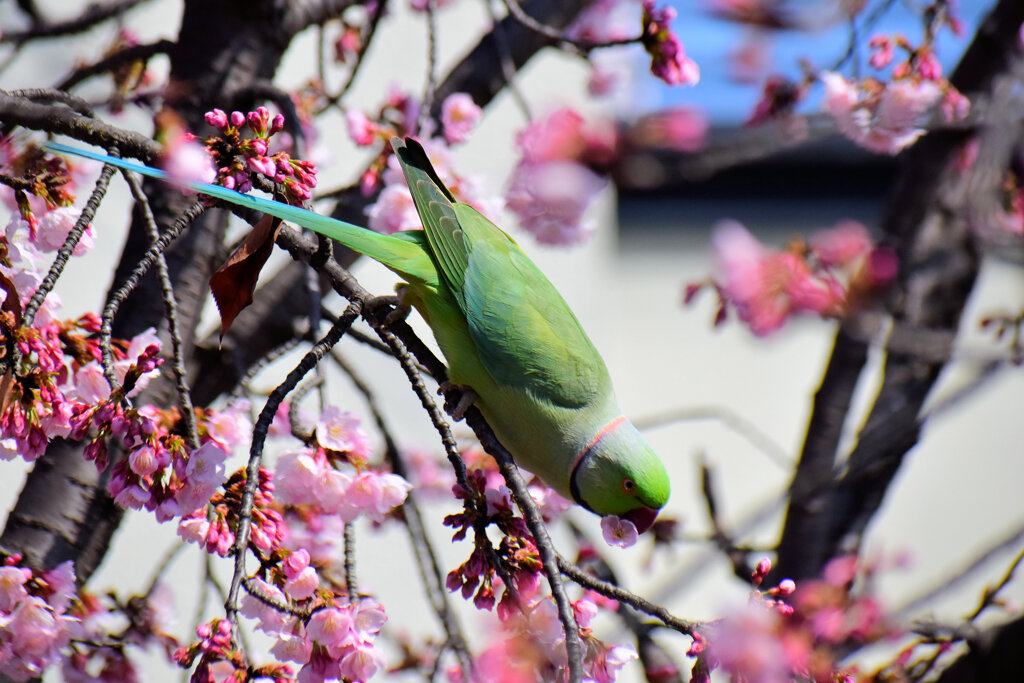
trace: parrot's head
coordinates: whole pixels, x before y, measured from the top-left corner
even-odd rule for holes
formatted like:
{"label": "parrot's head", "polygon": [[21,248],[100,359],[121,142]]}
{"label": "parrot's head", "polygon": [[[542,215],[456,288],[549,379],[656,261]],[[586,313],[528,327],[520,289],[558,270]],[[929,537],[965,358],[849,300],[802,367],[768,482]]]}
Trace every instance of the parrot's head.
{"label": "parrot's head", "polygon": [[647,530],[654,522],[660,509],[666,504],[670,493],[669,477],[659,457],[630,422],[624,418],[617,418],[604,427],[585,448],[578,457],[570,476],[570,490],[576,502],[599,515],[614,515],[631,521],[641,533]]}

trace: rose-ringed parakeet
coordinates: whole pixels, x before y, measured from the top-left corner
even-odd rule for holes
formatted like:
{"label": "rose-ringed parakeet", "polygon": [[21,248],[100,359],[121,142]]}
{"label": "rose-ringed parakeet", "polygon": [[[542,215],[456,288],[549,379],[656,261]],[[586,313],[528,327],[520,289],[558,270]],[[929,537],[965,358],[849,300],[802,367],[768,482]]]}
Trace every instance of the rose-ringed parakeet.
{"label": "rose-ringed parakeet", "polygon": [[[383,264],[405,280],[399,287],[401,301],[416,308],[427,321],[448,363],[450,382],[472,389],[476,405],[518,464],[533,472],[556,491],[599,515],[615,515],[632,521],[641,533],[649,527],[669,497],[669,479],[658,456],[620,411],[605,364],[559,292],[510,237],[470,205],[458,202],[438,177],[422,147],[415,140],[393,138],[392,145],[403,170],[424,228],[385,235],[292,206],[203,183],[177,182],[188,189],[276,216],[331,238]],[[49,150],[83,156],[166,180],[166,172],[95,153],[52,143]]]}

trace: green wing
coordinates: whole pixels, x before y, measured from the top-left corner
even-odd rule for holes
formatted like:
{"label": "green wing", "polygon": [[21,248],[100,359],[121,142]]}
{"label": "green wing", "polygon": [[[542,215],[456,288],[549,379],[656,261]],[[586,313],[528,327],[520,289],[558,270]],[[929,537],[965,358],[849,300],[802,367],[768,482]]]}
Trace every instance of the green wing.
{"label": "green wing", "polygon": [[403,142],[393,140],[441,276],[453,293],[466,321],[482,365],[498,384],[525,389],[548,403],[571,408],[581,408],[610,390],[610,380],[603,361],[561,295],[511,238],[469,205],[457,203],[439,179],[421,147],[414,140]]}
{"label": "green wing", "polygon": [[471,244],[462,293],[469,331],[478,349],[481,361],[495,380],[502,384],[520,387],[553,404],[570,408],[580,408],[609,392],[611,385],[606,366],[562,296],[531,260],[499,229],[468,205],[455,205]]}

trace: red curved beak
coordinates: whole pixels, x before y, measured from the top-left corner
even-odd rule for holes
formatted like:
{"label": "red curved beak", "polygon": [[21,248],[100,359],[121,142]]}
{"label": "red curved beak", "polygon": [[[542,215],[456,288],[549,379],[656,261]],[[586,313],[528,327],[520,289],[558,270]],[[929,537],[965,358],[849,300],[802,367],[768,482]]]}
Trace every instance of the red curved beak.
{"label": "red curved beak", "polygon": [[659,514],[659,510],[645,506],[630,511],[622,516],[633,523],[639,534],[647,531],[652,525]]}

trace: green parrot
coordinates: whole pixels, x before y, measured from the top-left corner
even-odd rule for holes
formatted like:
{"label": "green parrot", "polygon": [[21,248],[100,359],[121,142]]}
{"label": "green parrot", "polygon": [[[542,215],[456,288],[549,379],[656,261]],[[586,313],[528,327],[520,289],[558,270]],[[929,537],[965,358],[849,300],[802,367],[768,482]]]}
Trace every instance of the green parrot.
{"label": "green parrot", "polygon": [[[561,295],[512,238],[468,204],[458,202],[437,175],[421,145],[416,140],[392,138],[392,146],[404,172],[424,229],[382,234],[289,205],[202,183],[174,182],[194,191],[275,216],[327,236],[383,264],[405,280],[398,288],[401,303],[415,307],[429,325],[449,365],[449,382],[472,390],[473,401],[517,463],[535,474],[556,491],[598,515],[629,519],[641,533],[650,527],[669,497],[669,480],[662,462],[618,406],[606,365]],[[50,151],[84,156],[167,181],[166,172],[84,150],[49,142]]]}

